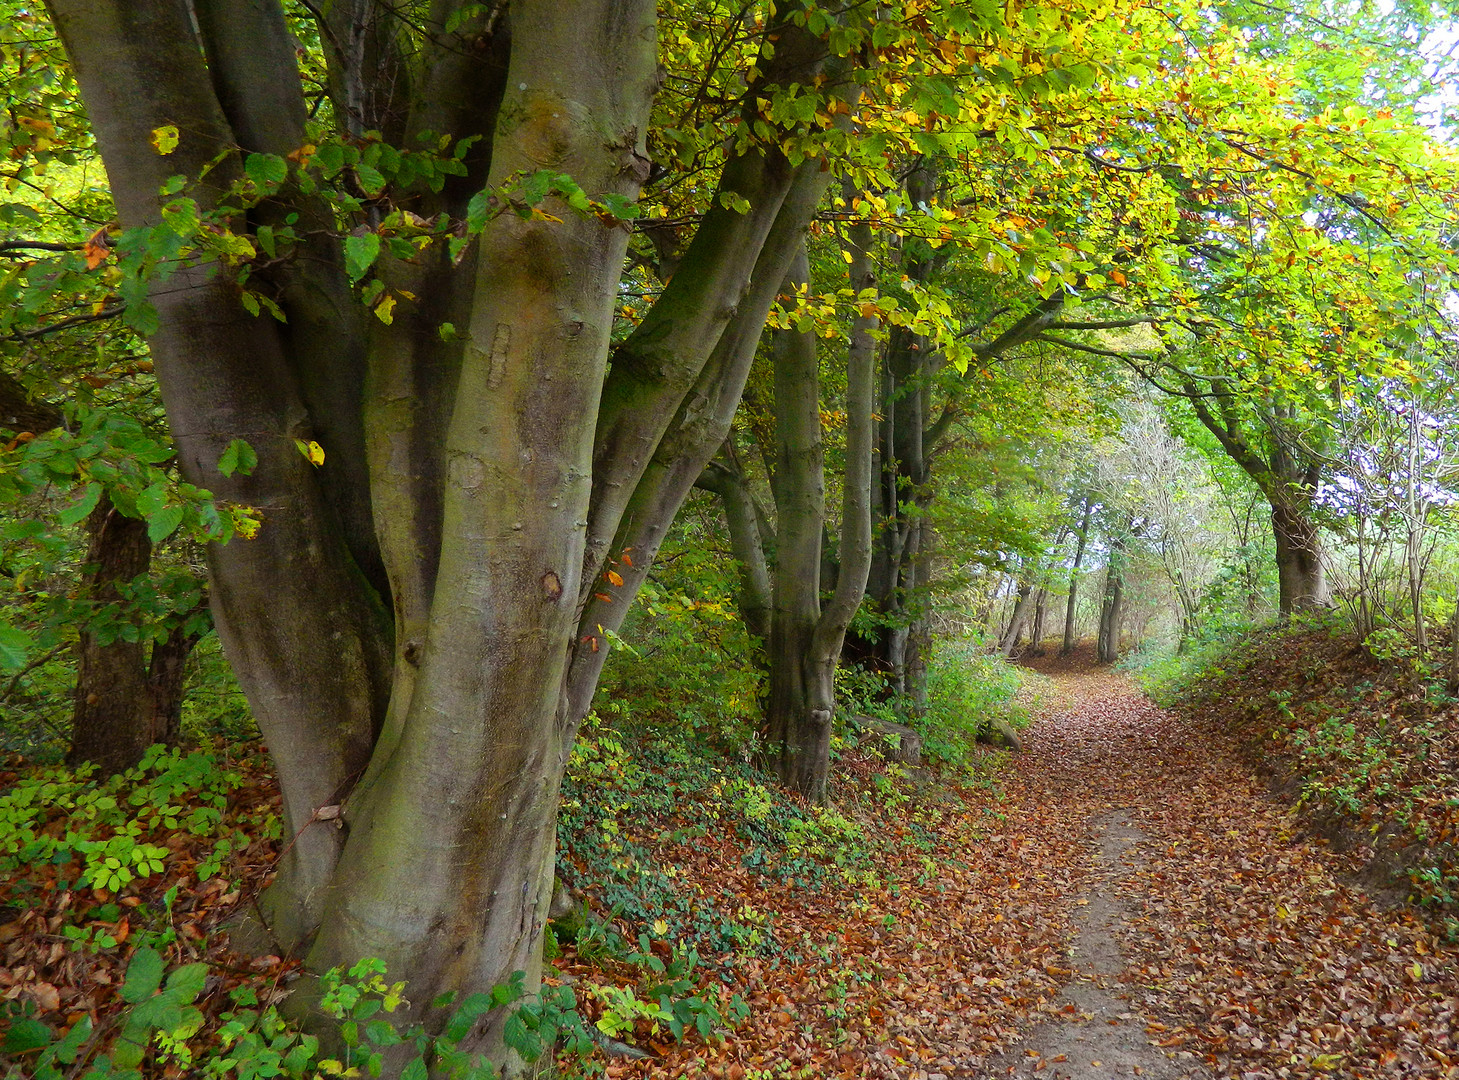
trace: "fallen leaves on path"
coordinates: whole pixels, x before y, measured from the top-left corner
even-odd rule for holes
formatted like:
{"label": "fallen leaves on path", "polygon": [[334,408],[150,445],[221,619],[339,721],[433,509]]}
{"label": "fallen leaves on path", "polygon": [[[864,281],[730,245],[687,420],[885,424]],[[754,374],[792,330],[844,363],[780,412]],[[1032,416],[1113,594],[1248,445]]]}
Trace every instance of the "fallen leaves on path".
{"label": "fallen leaves on path", "polygon": [[1132,1001],[1143,1008],[1161,1045],[1203,1058],[1222,1074],[1243,1077],[1459,1077],[1459,952],[1409,910],[1383,910],[1348,880],[1354,860],[1298,835],[1296,819],[1244,762],[1240,751],[1216,723],[1167,714],[1113,675],[1074,675],[1077,710],[1036,728],[1020,772],[1045,797],[1124,807],[1152,839],[1141,846],[1143,865],[1123,882],[1138,910],[1125,943],[1131,963],[1124,979]]}

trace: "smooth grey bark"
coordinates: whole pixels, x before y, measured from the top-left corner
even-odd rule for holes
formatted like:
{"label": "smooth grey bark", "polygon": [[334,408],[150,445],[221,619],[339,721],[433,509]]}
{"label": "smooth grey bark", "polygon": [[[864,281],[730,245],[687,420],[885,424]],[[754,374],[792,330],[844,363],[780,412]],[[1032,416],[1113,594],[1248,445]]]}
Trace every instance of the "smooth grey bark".
{"label": "smooth grey bark", "polygon": [[1061,655],[1068,655],[1074,650],[1074,626],[1078,593],[1079,573],[1087,544],[1088,533],[1093,504],[1092,495],[1086,494],[1084,502],[1075,555],[1069,578],[1068,595]]}
{"label": "smooth grey bark", "polygon": [[[293,257],[267,269],[289,322],[247,317],[226,272],[202,261],[185,262],[152,294],[161,327],[150,342],[185,477],[224,498],[264,510],[259,537],[208,551],[215,621],[269,745],[283,789],[287,852],[261,910],[280,947],[302,953],[314,971],[374,954],[411,987],[411,1018],[436,1021],[426,1004],[440,992],[485,990],[519,970],[535,981],[551,884],[558,782],[601,664],[590,599],[611,558],[641,574],[684,495],[724,437],[767,309],[830,171],[822,160],[792,167],[779,148],[782,132],[731,157],[719,185],[750,202],[744,215],[715,200],[668,289],[608,367],[608,341],[628,233],[550,202],[561,222],[504,216],[491,222],[457,265],[435,256],[377,267],[386,286],[418,295],[383,331],[355,300],[343,273],[336,224],[298,192],[282,191],[233,228],[296,212],[307,229]],[[655,82],[655,7],[646,0],[517,1],[507,20],[474,8],[455,38],[442,28],[459,3],[431,4],[432,31],[414,56],[404,54],[398,14],[373,0],[350,0],[320,6],[337,112],[352,130],[371,123],[389,136],[451,124],[453,137],[481,136],[467,163],[475,187],[545,168],[571,175],[587,192],[635,198],[648,169],[643,144]],[[302,144],[302,92],[280,5],[262,0],[231,21],[226,4],[200,3],[195,34],[187,5],[171,0],[56,0],[50,6],[86,101],[124,226],[159,222],[158,188],[170,175],[211,173],[190,192],[206,213],[241,172],[240,148],[286,153]],[[770,24],[745,109],[786,82],[814,85],[825,61],[823,43],[794,25],[789,8]],[[247,438],[260,460],[250,476],[221,477],[215,463],[232,438]],[[420,205],[457,215],[471,188],[455,183]],[[473,1032],[473,1042],[502,1061],[500,1014]],[[161,124],[178,125],[180,146],[164,159],[148,143]],[[317,470],[293,446],[314,437],[327,447]],[[440,320],[469,330],[457,344],[437,343]],[[621,612],[641,577],[618,590]]]}
{"label": "smooth grey bark", "polygon": [[[594,472],[593,439],[626,232],[562,209],[560,224],[505,215],[490,223],[479,241],[470,329],[444,448],[446,467],[439,562],[416,679],[398,740],[377,754],[346,812],[351,836],[329,889],[308,964],[317,971],[370,954],[411,975],[412,992],[425,1002],[445,991],[486,991],[520,969],[535,986],[541,969],[540,938],[552,894],[558,791],[571,733],[563,715],[563,688],[580,595]],[[570,174],[587,191],[637,195],[653,79],[653,4],[601,2],[568,9],[552,4],[513,6],[511,63],[492,156],[490,182],[543,167]],[[501,1054],[501,1015],[476,1036],[493,1054]]]}
{"label": "smooth grey bark", "polygon": [[[854,322],[847,356],[846,451],[838,573],[829,601],[821,605],[821,576],[826,523],[824,466],[817,343],[814,332],[776,331],[773,340],[776,456],[772,484],[776,508],[776,553],[768,653],[770,672],[765,715],[766,753],[782,781],[814,802],[824,802],[829,774],[829,749],[835,708],[834,674],[848,625],[864,595],[871,556],[870,486],[871,482],[872,408],[875,372],[874,318],[859,316]],[[858,225],[849,230],[851,289],[857,293],[872,285],[870,226]],[[786,277],[787,291],[809,285],[809,270],[803,247]]]}

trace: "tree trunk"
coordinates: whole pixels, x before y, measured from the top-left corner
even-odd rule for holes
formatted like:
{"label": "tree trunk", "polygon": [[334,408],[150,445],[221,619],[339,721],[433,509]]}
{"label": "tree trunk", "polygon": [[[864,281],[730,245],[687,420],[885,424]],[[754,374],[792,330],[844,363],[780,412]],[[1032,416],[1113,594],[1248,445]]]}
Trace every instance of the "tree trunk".
{"label": "tree trunk", "polygon": [[[83,628],[76,649],[78,662],[68,763],[92,762],[112,774],[132,767],[150,745],[158,742],[173,744],[178,740],[184,691],[184,662],[197,638],[184,632],[179,624],[164,641],[153,644],[146,672],[139,678],[143,642],[116,638],[105,645],[95,628]],[[116,511],[105,493],[87,519],[88,549],[85,594],[101,607],[120,600],[119,587],[150,570],[152,547],[145,522],[125,517]],[[32,400],[12,377],[0,372],[0,425],[39,435],[61,425],[64,413],[49,402]]]}
{"label": "tree trunk", "polygon": [[1279,583],[1279,611],[1285,616],[1296,612],[1320,610],[1329,606],[1330,600],[1322,563],[1319,530],[1308,514],[1287,500],[1278,499],[1273,506],[1272,515]]}
{"label": "tree trunk", "polygon": [[[259,537],[209,549],[210,595],[220,635],[265,735],[283,790],[288,853],[259,907],[280,948],[303,954],[314,972],[374,955],[411,988],[405,1020],[439,1025],[438,994],[484,992],[521,971],[535,988],[552,885],[558,789],[577,724],[587,711],[605,650],[597,626],[616,626],[681,500],[725,436],[769,304],[831,170],[815,157],[792,168],[777,130],[732,154],[681,264],[637,330],[607,358],[628,230],[548,197],[541,216],[500,215],[453,261],[437,251],[371,269],[401,303],[387,328],[352,296],[333,212],[288,189],[228,223],[237,231],[299,210],[304,241],[251,279],[275,285],[287,323],[246,315],[232,271],[191,251],[151,293],[159,328],[150,341],[184,476],[228,501],[265,509]],[[363,46],[378,62],[336,49],[330,71],[336,111],[354,129],[378,116],[387,136],[430,130],[479,139],[468,158],[470,176],[414,204],[464,219],[470,194],[540,172],[568,175],[595,198],[635,199],[649,166],[644,144],[655,85],[655,9],[647,0],[515,1],[494,32],[497,9],[472,15],[465,30],[423,40],[419,58],[391,55],[409,25],[392,14]],[[290,156],[303,145],[305,112],[293,42],[279,5],[200,0],[52,0],[54,16],[88,107],[124,227],[166,227],[157,192],[172,175],[207,176],[188,192],[206,215],[243,170],[240,150]],[[822,82],[825,43],[792,22],[793,4],[766,31],[742,118],[760,128],[758,97]],[[233,438],[245,438],[259,457],[251,475],[220,476],[216,462]],[[505,1063],[500,1010],[481,1020],[466,1043]],[[175,124],[180,143],[165,157],[151,146],[153,130]],[[294,448],[310,438],[327,448],[318,469]],[[366,207],[345,229],[375,229],[378,207]],[[442,320],[468,331],[442,343]],[[509,67],[499,69],[509,20]]]}
{"label": "tree trunk", "polygon": [[1035,601],[1035,590],[1031,584],[1022,583],[1017,590],[1017,600],[1008,625],[1003,634],[996,654],[1005,659],[1011,657],[1021,641],[1024,627]]}
{"label": "tree trunk", "polygon": [[[776,513],[776,551],[769,651],[769,683],[765,714],[765,735],[772,768],[788,785],[824,785],[821,746],[829,747],[831,712],[824,706],[824,688],[819,686],[806,665],[820,612],[821,539],[825,519],[822,430],[819,393],[817,339],[813,332],[775,331],[771,345],[774,368],[775,458],[772,484]],[[802,248],[787,275],[784,292],[792,297],[809,286],[809,267]]]}
{"label": "tree trunk", "polygon": [[752,496],[729,442],[721,459],[708,463],[696,484],[719,496],[725,514],[732,552],[740,568],[740,588],[738,608],[749,632],[763,642],[769,641],[773,600],[773,589],[759,520]]}
{"label": "tree trunk", "polygon": [[1032,627],[1030,634],[1031,655],[1040,656],[1044,655],[1044,650],[1042,646],[1047,609],[1048,593],[1046,588],[1041,585],[1037,591]]}
{"label": "tree trunk", "polygon": [[[858,317],[853,326],[848,361],[846,474],[844,478],[840,559],[835,586],[823,610],[820,599],[820,575],[825,537],[824,471],[816,336],[811,332],[777,332],[772,348],[775,364],[776,465],[772,484],[777,508],[777,549],[769,652],[770,678],[765,720],[767,743],[781,781],[814,802],[824,802],[829,774],[829,752],[835,706],[834,675],[848,625],[864,594],[871,560],[870,488],[876,319]],[[852,288],[857,292],[871,285],[870,228],[853,226],[848,244]],[[787,286],[808,285],[809,269],[802,249],[787,277]]]}
{"label": "tree trunk", "polygon": [[1079,573],[1085,551],[1093,502],[1092,496],[1085,495],[1084,505],[1075,556],[1070,574],[1068,595],[1061,655],[1068,655],[1074,650],[1074,626],[1078,593]]}
{"label": "tree trunk", "polygon": [[199,638],[180,624],[171,629],[166,639],[153,643],[148,665],[147,681],[150,693],[150,704],[153,721],[158,734],[156,740],[174,746],[179,740],[185,689],[186,662]]}
{"label": "tree trunk", "polygon": [[1112,542],[1101,610],[1097,646],[1098,660],[1103,663],[1114,663],[1119,655],[1121,625],[1123,618],[1123,599],[1126,543],[1122,535]]}
{"label": "tree trunk", "polygon": [[81,632],[77,647],[78,668],[68,765],[91,761],[107,774],[124,771],[137,763],[150,745],[163,740],[167,732],[156,721],[145,656],[146,645],[125,615],[123,588],[149,570],[152,548],[145,521],[123,516],[104,494],[87,519],[88,546],[85,577],[94,612]]}

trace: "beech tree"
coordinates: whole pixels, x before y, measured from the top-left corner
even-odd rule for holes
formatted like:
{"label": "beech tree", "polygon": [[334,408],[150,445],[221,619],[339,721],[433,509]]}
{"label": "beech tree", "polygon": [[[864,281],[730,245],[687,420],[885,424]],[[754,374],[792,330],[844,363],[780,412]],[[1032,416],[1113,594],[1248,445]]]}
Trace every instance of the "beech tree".
{"label": "beech tree", "polygon": [[[279,2],[56,0],[49,2],[110,180],[121,228],[92,245],[122,268],[126,319],[147,335],[184,478],[225,508],[254,508],[257,535],[209,546],[210,596],[217,627],[268,745],[283,792],[287,849],[259,909],[277,948],[300,953],[314,972],[374,955],[409,986],[414,1016],[438,1023],[437,995],[490,989],[520,970],[535,987],[552,884],[558,787],[576,729],[589,707],[608,643],[681,501],[725,437],[770,306],[836,166],[886,186],[888,162],[957,82],[997,84],[990,96],[1056,93],[1046,43],[1088,83],[1098,70],[1066,38],[1071,12],[1026,19],[994,8],[832,16],[802,3],[754,9],[662,6],[642,0],[386,3],[356,0],[308,6],[312,20],[290,25]],[[646,182],[685,236],[631,326],[619,320],[620,288]],[[492,1015],[470,1039],[500,1059],[502,1015]],[[844,120],[874,79],[864,110],[856,160]],[[655,50],[661,17],[685,54]]]}
{"label": "beech tree", "polygon": [[[320,11],[332,102],[352,150],[356,232],[342,242],[339,216],[297,164],[310,150],[296,44],[278,4],[60,3],[50,5],[89,112],[123,224],[160,246],[169,266],[152,277],[150,343],[184,474],[220,498],[260,509],[257,539],[213,546],[209,558],[217,626],[267,741],[283,788],[289,849],[261,909],[278,947],[304,953],[315,971],[373,954],[409,984],[417,1016],[441,992],[486,990],[522,970],[535,985],[552,882],[558,784],[574,731],[589,703],[603,642],[588,600],[624,579],[612,566],[643,565],[703,461],[721,441],[761,321],[829,173],[820,153],[791,162],[778,144],[792,129],[776,124],[730,151],[719,195],[650,317],[607,358],[629,229],[613,211],[631,206],[650,170],[645,141],[657,80],[652,3],[513,4],[509,14],[472,5],[435,4],[422,34],[382,4],[337,4]],[[521,178],[545,171],[592,195],[597,212],[577,213],[564,189],[522,213],[489,213],[470,245],[378,248],[427,221],[465,222],[477,192],[513,192]],[[764,29],[765,52],[747,98],[814,83],[829,54],[821,38],[782,20]],[[176,176],[188,177],[191,206],[260,257],[245,288],[225,252],[163,243],[180,212]],[[465,145],[441,182],[409,188],[387,146],[420,146],[426,133]],[[373,311],[351,295],[350,280],[378,261]],[[666,440],[679,440],[662,464],[689,473],[683,484],[650,467]],[[500,1016],[485,1023],[476,1041],[499,1055]],[[235,199],[253,183],[268,194],[247,206]],[[388,204],[387,173],[409,211]],[[648,537],[616,538],[625,521]]]}

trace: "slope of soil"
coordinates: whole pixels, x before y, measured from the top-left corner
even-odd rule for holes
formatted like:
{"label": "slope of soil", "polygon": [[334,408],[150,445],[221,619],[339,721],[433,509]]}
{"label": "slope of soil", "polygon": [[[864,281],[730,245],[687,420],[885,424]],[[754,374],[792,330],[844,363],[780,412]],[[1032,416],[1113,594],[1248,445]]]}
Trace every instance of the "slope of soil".
{"label": "slope of soil", "polygon": [[1272,779],[1286,800],[1301,804],[1303,825],[1344,852],[1364,880],[1395,901],[1415,901],[1459,936],[1459,856],[1459,704],[1445,691],[1443,666],[1448,652],[1416,662],[1399,643],[1388,642],[1392,655],[1377,656],[1349,634],[1323,628],[1273,628],[1244,638],[1239,649],[1197,682],[1182,689],[1175,707],[1197,722],[1226,730],[1247,762]]}

